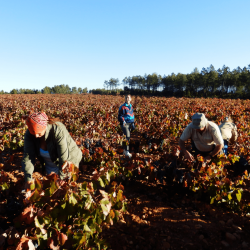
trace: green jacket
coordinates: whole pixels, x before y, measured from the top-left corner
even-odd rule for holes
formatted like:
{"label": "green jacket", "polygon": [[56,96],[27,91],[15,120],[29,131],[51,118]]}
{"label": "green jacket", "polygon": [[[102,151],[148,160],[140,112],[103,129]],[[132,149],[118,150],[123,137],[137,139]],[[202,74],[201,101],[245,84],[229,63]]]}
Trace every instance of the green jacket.
{"label": "green jacket", "polygon": [[[50,155],[51,160],[59,167],[59,175],[62,179],[64,175],[61,169],[61,167],[65,161],[69,161],[73,163],[78,167],[82,157],[82,153],[80,149],[70,135],[66,128],[60,121],[55,124],[51,125],[52,124],[47,124],[45,135],[46,145],[47,143],[47,149]],[[29,181],[32,180],[32,175],[34,170],[35,160],[36,156],[43,165],[44,163],[43,159],[40,155],[40,140],[30,133],[27,128],[24,139],[24,154],[22,162],[22,168],[24,172],[25,176],[25,181]]]}

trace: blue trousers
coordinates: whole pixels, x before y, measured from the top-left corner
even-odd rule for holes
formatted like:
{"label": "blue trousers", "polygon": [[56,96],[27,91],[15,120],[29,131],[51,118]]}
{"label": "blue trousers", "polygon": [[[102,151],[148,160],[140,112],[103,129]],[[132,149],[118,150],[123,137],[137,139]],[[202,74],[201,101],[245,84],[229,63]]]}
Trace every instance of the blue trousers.
{"label": "blue trousers", "polygon": [[225,155],[228,155],[228,141],[226,140],[224,140],[224,145],[223,149],[222,149]]}

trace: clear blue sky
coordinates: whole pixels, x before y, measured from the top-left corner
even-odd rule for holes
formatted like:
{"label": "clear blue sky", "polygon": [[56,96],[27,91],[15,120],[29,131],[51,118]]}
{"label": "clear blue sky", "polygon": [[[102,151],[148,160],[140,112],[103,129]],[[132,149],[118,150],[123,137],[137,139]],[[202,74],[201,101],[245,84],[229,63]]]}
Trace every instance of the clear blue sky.
{"label": "clear blue sky", "polygon": [[0,89],[8,92],[15,88],[41,89],[46,86],[53,87],[54,85],[67,84],[71,87],[103,88],[104,81],[112,78],[117,78],[121,81],[127,76],[150,74],[155,72],[161,75],[168,75],[172,73],[190,73],[196,67],[200,70],[213,64],[216,69],[221,68],[224,64],[232,70],[238,66],[242,67],[250,65],[250,0],[212,0],[208,1],[194,0],[62,0],[12,0],[8,1],[0,0]]}

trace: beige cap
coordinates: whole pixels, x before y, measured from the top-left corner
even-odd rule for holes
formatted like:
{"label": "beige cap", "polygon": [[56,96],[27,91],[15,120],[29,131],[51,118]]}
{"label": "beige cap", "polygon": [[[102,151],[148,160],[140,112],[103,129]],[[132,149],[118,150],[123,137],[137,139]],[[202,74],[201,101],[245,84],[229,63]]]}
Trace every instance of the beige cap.
{"label": "beige cap", "polygon": [[207,122],[207,120],[204,114],[202,113],[197,113],[192,116],[192,121],[191,126],[193,129],[197,129],[204,128],[206,126]]}

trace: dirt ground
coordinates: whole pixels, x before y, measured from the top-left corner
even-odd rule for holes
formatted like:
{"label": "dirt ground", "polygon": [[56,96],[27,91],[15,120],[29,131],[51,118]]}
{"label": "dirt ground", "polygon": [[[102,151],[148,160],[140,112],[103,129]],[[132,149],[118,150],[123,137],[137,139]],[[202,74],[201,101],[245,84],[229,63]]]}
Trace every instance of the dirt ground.
{"label": "dirt ground", "polygon": [[226,212],[221,209],[193,199],[193,195],[177,186],[167,187],[167,185],[155,184],[150,184],[145,181],[136,181],[128,184],[125,188],[125,194],[127,198],[128,206],[128,210],[124,217],[124,219],[109,228],[105,228],[103,235],[107,240],[110,245],[110,249],[121,249],[125,250],[132,249],[142,249],[146,250],[155,249],[250,249],[249,239],[250,227],[250,222],[248,217]]}

